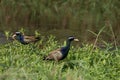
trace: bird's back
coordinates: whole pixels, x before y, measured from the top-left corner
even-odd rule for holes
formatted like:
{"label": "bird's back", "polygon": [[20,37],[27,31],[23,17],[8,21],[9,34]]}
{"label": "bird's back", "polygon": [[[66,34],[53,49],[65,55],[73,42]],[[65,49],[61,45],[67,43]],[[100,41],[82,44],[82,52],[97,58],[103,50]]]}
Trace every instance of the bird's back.
{"label": "bird's back", "polygon": [[58,61],[61,60],[61,59],[63,56],[61,52],[61,48],[57,49],[53,51],[51,51],[47,57],[46,56],[44,60],[54,60]]}

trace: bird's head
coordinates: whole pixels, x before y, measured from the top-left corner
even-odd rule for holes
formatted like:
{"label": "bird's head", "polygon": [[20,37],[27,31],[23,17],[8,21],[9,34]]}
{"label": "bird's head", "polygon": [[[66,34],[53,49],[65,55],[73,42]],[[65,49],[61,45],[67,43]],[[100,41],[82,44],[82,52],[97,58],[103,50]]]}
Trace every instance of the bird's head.
{"label": "bird's head", "polygon": [[18,38],[22,36],[23,34],[20,32],[15,32],[15,34],[11,37],[14,39],[16,39],[18,36]]}
{"label": "bird's head", "polygon": [[71,36],[67,39],[70,41],[79,41],[79,39],[74,38],[76,37]]}

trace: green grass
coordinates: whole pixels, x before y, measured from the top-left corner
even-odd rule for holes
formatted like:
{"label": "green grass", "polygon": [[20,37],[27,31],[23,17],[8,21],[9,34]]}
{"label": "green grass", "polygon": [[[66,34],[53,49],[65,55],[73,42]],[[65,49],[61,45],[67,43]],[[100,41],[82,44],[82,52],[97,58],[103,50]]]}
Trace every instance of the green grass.
{"label": "green grass", "polygon": [[[51,36],[45,43],[41,41],[35,44],[23,45],[15,41],[11,43],[3,45],[0,46],[0,80],[120,80],[120,50],[107,51],[109,50],[107,48],[103,50],[99,49],[97,49],[91,50],[93,49],[93,45],[84,45],[82,48],[74,46],[71,46],[71,49],[66,59],[63,60],[59,62],[51,61],[44,61],[42,60],[44,55],[47,55],[50,51],[55,49],[59,47],[65,43],[59,43],[59,42],[55,40],[53,36]],[[42,43],[43,47],[39,47]]]}

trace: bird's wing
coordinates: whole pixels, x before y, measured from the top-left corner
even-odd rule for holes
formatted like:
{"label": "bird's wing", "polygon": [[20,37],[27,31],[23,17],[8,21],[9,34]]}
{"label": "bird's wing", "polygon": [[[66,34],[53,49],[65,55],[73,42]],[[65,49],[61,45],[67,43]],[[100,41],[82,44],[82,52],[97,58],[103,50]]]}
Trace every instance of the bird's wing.
{"label": "bird's wing", "polygon": [[57,61],[61,59],[63,55],[62,55],[60,47],[59,49],[57,49],[49,53],[49,54],[46,58],[46,60],[56,60]]}
{"label": "bird's wing", "polygon": [[35,36],[24,36],[24,41],[29,42],[34,42],[38,40],[38,39],[35,38]]}

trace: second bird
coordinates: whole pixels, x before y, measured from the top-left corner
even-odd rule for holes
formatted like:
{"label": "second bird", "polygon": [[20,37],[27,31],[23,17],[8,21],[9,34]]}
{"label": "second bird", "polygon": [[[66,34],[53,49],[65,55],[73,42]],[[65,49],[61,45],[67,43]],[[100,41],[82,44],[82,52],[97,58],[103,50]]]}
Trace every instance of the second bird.
{"label": "second bird", "polygon": [[23,35],[23,33],[19,32],[15,32],[15,34],[11,37],[16,40],[17,40],[22,44],[28,44],[34,42],[36,42],[40,40],[40,37],[30,36]]}

